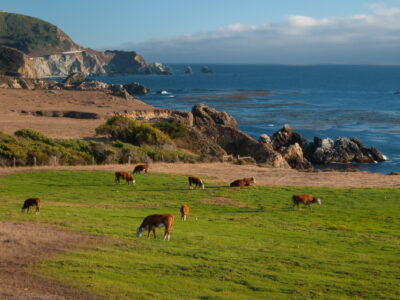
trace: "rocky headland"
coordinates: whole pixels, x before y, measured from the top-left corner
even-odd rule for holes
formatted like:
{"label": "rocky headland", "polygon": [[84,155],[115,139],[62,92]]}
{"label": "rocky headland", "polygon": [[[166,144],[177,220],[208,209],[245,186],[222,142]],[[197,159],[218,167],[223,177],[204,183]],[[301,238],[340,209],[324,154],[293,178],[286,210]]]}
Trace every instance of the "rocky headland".
{"label": "rocky headland", "polygon": [[120,51],[116,50],[98,51],[78,45],[65,33],[54,25],[39,19],[23,15],[4,12],[0,12],[0,74],[15,76],[34,79],[48,77],[66,77],[72,73],[79,72],[88,75],[142,74],[156,74],[167,75],[172,74],[168,68],[157,62],[149,63],[139,54],[134,51]]}

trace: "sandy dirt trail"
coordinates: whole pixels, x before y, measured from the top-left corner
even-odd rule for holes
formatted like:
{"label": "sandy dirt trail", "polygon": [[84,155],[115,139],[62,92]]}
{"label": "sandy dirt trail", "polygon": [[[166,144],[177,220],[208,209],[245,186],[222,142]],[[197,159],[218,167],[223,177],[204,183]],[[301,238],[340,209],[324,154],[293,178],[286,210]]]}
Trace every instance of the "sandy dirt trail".
{"label": "sandy dirt trail", "polygon": [[33,274],[30,270],[32,262],[39,261],[53,254],[89,245],[93,246],[98,243],[102,243],[102,239],[77,233],[60,230],[47,225],[33,222],[0,221],[0,299],[47,299],[51,300],[56,299],[100,299],[100,297],[75,289],[56,281],[42,278]]}
{"label": "sandy dirt trail", "polygon": [[[174,163],[155,163],[150,165],[150,172],[161,173],[168,173],[206,176],[213,180],[219,181],[228,182],[245,177],[255,176],[257,185],[276,186],[313,186],[326,187],[349,188],[366,188],[383,187],[400,188],[400,175],[385,175],[381,173],[357,172],[302,172],[292,169],[286,169],[259,167],[254,165],[235,165],[231,163],[206,163],[196,164]],[[134,165],[126,165],[110,165],[78,166],[40,167],[0,168],[0,176],[17,172],[28,172],[46,170],[73,170],[96,171],[128,171],[132,172]]]}

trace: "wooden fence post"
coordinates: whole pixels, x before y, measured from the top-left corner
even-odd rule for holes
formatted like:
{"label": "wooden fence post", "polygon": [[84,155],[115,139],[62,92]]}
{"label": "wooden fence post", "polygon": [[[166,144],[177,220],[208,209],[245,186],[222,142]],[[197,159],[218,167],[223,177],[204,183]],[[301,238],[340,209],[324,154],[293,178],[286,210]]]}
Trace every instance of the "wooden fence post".
{"label": "wooden fence post", "polygon": [[38,166],[37,165],[37,160],[35,156],[34,158],[34,167]]}
{"label": "wooden fence post", "polygon": [[95,163],[95,160],[93,155],[92,157],[92,165],[96,164]]}
{"label": "wooden fence post", "polygon": [[128,158],[128,163],[130,166],[131,162],[131,155],[129,155]]}
{"label": "wooden fence post", "polygon": [[16,165],[16,159],[17,158],[13,157],[13,166],[15,169]]}
{"label": "wooden fence post", "polygon": [[58,157],[54,156],[54,168],[56,166],[57,162],[57,158]]}

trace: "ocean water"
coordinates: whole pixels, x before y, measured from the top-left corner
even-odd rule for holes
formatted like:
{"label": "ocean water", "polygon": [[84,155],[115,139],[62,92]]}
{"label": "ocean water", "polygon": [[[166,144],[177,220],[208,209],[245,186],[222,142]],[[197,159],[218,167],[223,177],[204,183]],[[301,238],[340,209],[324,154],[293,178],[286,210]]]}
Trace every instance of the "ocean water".
{"label": "ocean water", "polygon": [[[379,164],[363,165],[369,171],[386,173],[400,170],[400,94],[395,94],[400,88],[400,66],[348,66],[336,65],[302,66],[252,65],[207,65],[215,72],[206,74],[201,73],[201,65],[192,65],[193,74],[185,74],[185,65],[171,65],[173,69],[173,76],[149,75],[136,75],[95,78],[106,82],[123,84],[135,81],[141,83],[150,89],[150,93],[139,98],[155,107],[188,110],[195,104],[203,103],[220,111],[225,111],[235,117],[239,124],[239,128],[256,139],[263,133],[271,135],[285,124],[289,124],[293,130],[310,140],[317,136],[322,138],[357,137],[366,145],[377,147],[389,160]],[[165,91],[162,95],[156,91]]]}

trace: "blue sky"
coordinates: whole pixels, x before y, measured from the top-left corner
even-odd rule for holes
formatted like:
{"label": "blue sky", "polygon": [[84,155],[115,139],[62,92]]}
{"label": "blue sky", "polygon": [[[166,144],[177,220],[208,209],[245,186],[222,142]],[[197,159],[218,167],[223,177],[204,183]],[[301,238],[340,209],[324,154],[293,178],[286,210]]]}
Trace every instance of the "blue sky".
{"label": "blue sky", "polygon": [[[400,15],[400,0],[371,1],[363,0],[205,0],[198,1],[184,0],[142,0],[138,1],[118,0],[111,1],[97,0],[63,1],[33,0],[1,0],[0,6],[2,10],[38,17],[54,24],[70,35],[73,40],[83,46],[98,49],[115,49],[136,50],[150,61],[214,63],[212,62],[273,63],[385,63],[400,63],[396,50],[400,42],[394,41],[396,34],[400,37],[397,19]],[[370,37],[377,36],[378,40],[370,41]]]}

